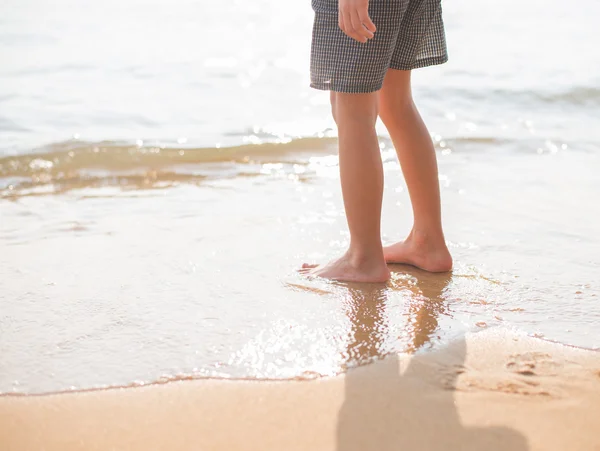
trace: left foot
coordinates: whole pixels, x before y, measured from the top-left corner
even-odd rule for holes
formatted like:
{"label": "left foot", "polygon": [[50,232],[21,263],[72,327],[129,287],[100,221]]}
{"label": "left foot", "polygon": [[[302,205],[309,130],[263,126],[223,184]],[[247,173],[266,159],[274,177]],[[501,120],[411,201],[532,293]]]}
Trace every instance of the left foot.
{"label": "left foot", "polygon": [[390,272],[382,255],[377,258],[366,258],[360,259],[352,258],[347,252],[344,256],[325,265],[303,264],[302,268],[300,272],[308,275],[326,278],[338,281],[355,282],[386,282],[390,277]]}
{"label": "left foot", "polygon": [[408,264],[430,272],[446,272],[451,271],[453,264],[452,258],[444,241],[442,235],[433,240],[427,235],[412,231],[406,240],[383,248],[385,259],[387,263],[393,263]]}

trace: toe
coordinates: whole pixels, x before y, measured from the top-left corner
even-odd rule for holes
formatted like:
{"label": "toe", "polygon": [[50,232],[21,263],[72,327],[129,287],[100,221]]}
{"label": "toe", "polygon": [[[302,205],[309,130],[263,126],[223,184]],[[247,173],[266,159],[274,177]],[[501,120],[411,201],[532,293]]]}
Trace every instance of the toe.
{"label": "toe", "polygon": [[314,264],[310,264],[304,263],[301,268],[297,270],[298,272],[302,274],[306,274],[311,272],[319,265]]}

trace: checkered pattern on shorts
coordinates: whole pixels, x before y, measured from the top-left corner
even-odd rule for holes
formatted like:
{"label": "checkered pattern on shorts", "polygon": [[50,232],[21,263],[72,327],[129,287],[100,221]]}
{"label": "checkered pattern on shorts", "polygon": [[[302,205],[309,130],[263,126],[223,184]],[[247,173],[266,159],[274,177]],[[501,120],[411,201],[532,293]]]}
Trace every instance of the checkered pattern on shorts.
{"label": "checkered pattern on shorts", "polygon": [[363,44],[349,37],[338,27],[338,0],[312,0],[312,6],[315,13],[311,51],[311,87],[322,90],[352,93],[368,93],[381,89],[387,69],[411,70],[421,67],[444,63],[448,60],[441,4],[441,0],[369,0],[369,14],[377,29],[373,38]]}

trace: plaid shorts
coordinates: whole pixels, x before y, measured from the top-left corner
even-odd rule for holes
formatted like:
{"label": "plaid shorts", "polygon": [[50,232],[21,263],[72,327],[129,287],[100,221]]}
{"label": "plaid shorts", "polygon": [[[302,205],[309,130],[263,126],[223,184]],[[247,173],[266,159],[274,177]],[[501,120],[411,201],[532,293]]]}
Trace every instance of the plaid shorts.
{"label": "plaid shorts", "polygon": [[369,14],[377,29],[373,38],[363,44],[349,37],[338,27],[338,0],[312,0],[312,6],[315,13],[313,28],[310,65],[311,73],[311,87],[322,90],[351,93],[362,93],[373,92],[381,89],[387,69],[411,70],[421,67],[444,63],[448,60],[441,4],[441,0],[369,0]]}

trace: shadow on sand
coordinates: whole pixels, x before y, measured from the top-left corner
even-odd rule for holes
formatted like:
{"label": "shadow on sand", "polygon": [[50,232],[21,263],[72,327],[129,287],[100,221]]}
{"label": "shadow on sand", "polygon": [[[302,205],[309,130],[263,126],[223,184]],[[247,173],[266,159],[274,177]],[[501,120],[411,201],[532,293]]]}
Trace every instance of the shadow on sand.
{"label": "shadow on sand", "polygon": [[[345,381],[345,401],[339,413],[337,432],[337,451],[386,451],[390,450],[427,451],[452,451],[456,450],[483,451],[527,451],[527,440],[515,430],[498,427],[463,427],[455,405],[454,393],[459,375],[464,371],[466,345],[464,336],[443,349],[415,355],[403,366],[397,355],[389,356],[370,365],[351,369],[347,373]],[[451,278],[450,274],[432,274],[405,266],[395,265],[394,272],[410,276],[411,283],[407,285],[405,278],[395,278],[391,284],[366,287],[347,285],[349,301],[348,314],[353,324],[347,351],[349,362],[366,361],[381,357],[382,343],[386,338],[381,332],[386,330],[384,308],[387,293],[391,290],[410,288],[418,301],[411,306],[410,319],[414,327],[409,351],[415,352],[430,342],[438,327],[438,315],[447,308],[443,293]]]}

